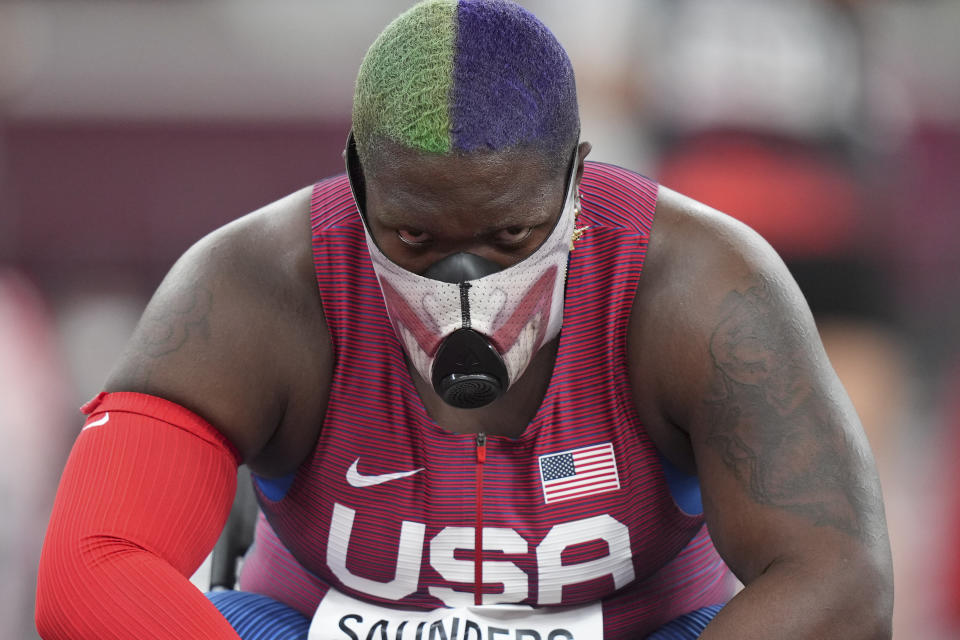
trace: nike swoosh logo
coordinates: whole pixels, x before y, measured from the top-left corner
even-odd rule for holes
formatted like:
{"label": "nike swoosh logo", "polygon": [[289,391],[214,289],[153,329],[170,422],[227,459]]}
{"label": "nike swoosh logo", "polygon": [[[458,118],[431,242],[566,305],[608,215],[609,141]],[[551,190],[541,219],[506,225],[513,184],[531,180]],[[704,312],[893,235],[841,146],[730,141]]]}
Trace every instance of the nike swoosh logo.
{"label": "nike swoosh logo", "polygon": [[81,431],[85,430],[105,424],[109,421],[110,417],[109,412],[106,412],[102,418],[96,421],[88,423],[83,427]]}
{"label": "nike swoosh logo", "polygon": [[411,476],[419,472],[424,470],[424,468],[419,468],[414,470],[408,471],[375,475],[363,475],[359,473],[358,468],[359,458],[357,458],[346,472],[346,480],[350,486],[358,488],[373,486],[394,480]]}

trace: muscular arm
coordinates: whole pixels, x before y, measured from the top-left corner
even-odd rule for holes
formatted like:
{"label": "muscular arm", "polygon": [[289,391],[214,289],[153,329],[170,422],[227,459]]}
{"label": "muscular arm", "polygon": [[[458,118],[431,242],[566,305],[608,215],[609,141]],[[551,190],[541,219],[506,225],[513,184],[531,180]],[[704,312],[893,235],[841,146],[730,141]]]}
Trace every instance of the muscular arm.
{"label": "muscular arm", "polygon": [[299,193],[213,233],[189,250],[170,272],[151,301],[125,353],[106,385],[108,394],[78,438],[65,471],[46,538],[39,575],[37,626],[47,638],[122,638],[236,637],[221,615],[190,583],[188,577],[213,546],[232,499],[237,460],[245,461],[260,475],[280,475],[293,471],[312,449],[321,423],[330,363],[329,346],[312,272],[305,193]]}
{"label": "muscular arm", "polygon": [[[662,239],[651,250],[653,269],[644,279],[672,279],[642,292],[650,298],[642,308],[659,311],[634,323],[632,357],[648,362],[668,362],[660,376],[642,375],[634,379],[649,421],[668,453],[695,467],[701,480],[707,524],[721,556],[746,586],[708,627],[703,638],[888,638],[893,587],[881,496],[869,449],[855,413],[822,349],[809,310],[782,263],[763,241],[738,224],[667,191]],[[677,263],[670,254],[682,250],[684,259]]]}
{"label": "muscular arm", "polygon": [[120,362],[105,383],[107,391],[135,391],[163,397],[190,409],[212,423],[237,447],[245,463],[262,476],[284,475],[297,467],[315,442],[326,399],[325,391],[329,378],[330,348],[312,267],[306,209],[309,193],[301,191],[216,231],[193,246],[167,275],[147,308]]}
{"label": "muscular arm", "polygon": [[879,502],[854,416],[829,372],[823,371],[819,380],[815,368],[826,368],[826,362],[811,363],[811,328],[801,319],[805,312],[786,298],[778,283],[759,275],[729,293],[719,307],[719,321],[710,338],[711,390],[703,400],[696,444],[723,464],[718,471],[735,476],[739,487],[755,504],[786,510],[819,527],[824,527],[867,539],[875,537]]}

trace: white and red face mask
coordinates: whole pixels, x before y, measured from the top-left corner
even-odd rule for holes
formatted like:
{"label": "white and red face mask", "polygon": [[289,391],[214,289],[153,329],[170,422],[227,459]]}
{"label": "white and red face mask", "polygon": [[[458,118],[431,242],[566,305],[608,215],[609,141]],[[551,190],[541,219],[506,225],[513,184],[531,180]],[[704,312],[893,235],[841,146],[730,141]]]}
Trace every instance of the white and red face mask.
{"label": "white and red face mask", "polygon": [[[399,266],[381,252],[365,223],[366,241],[393,327],[414,367],[449,404],[464,408],[483,406],[507,390],[524,372],[539,349],[559,334],[562,323],[567,266],[579,205],[575,185],[577,163],[573,161],[562,211],[551,233],[531,255],[513,266],[503,269],[473,254],[459,254],[446,258],[424,275],[418,275]],[[352,138],[348,143],[348,168],[351,163]],[[474,265],[487,275],[475,277]]]}

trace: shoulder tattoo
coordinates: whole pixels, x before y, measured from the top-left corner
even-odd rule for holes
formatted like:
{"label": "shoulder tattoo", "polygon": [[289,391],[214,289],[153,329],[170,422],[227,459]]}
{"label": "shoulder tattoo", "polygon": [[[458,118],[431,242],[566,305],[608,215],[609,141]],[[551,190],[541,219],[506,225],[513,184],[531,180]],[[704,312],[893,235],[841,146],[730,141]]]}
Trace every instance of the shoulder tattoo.
{"label": "shoulder tattoo", "polygon": [[164,309],[146,319],[141,329],[143,352],[150,357],[157,358],[177,351],[192,337],[209,338],[208,316],[212,305],[212,291],[200,285],[196,285],[172,298]]}
{"label": "shoulder tattoo", "polygon": [[814,393],[812,374],[800,349],[807,332],[798,324],[783,316],[772,285],[761,278],[744,291],[732,291],[723,302],[719,321],[709,343],[714,372],[711,392],[706,401],[711,426],[706,443],[719,452],[725,465],[730,468],[749,496],[757,503],[790,511],[812,520],[818,526],[827,526],[861,537],[874,528],[865,521],[882,508],[864,470],[862,455],[846,434],[839,409],[830,405],[830,400]]}
{"label": "shoulder tattoo", "polygon": [[145,315],[137,329],[135,336],[135,346],[139,356],[132,377],[144,385],[149,382],[154,361],[178,351],[192,338],[209,339],[210,331],[208,318],[212,307],[213,295],[209,289],[198,284],[184,290],[166,300],[163,307]]}

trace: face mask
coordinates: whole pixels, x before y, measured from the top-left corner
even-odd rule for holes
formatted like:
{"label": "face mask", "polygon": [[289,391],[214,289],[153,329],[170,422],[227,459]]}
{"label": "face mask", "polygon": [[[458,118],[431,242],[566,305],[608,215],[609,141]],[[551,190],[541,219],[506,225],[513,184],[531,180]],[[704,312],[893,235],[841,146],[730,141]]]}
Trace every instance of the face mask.
{"label": "face mask", "polygon": [[[531,255],[513,266],[505,268],[472,253],[453,254],[434,264],[422,276],[404,269],[384,255],[376,244],[364,219],[365,234],[374,270],[378,278],[391,322],[413,366],[445,402],[459,408],[475,408],[487,405],[501,395],[522,375],[539,349],[559,334],[562,322],[566,269],[579,206],[574,183],[578,163],[574,160],[571,167],[563,209],[551,233]],[[346,153],[348,174],[359,211],[364,212],[362,176],[351,132]]]}

